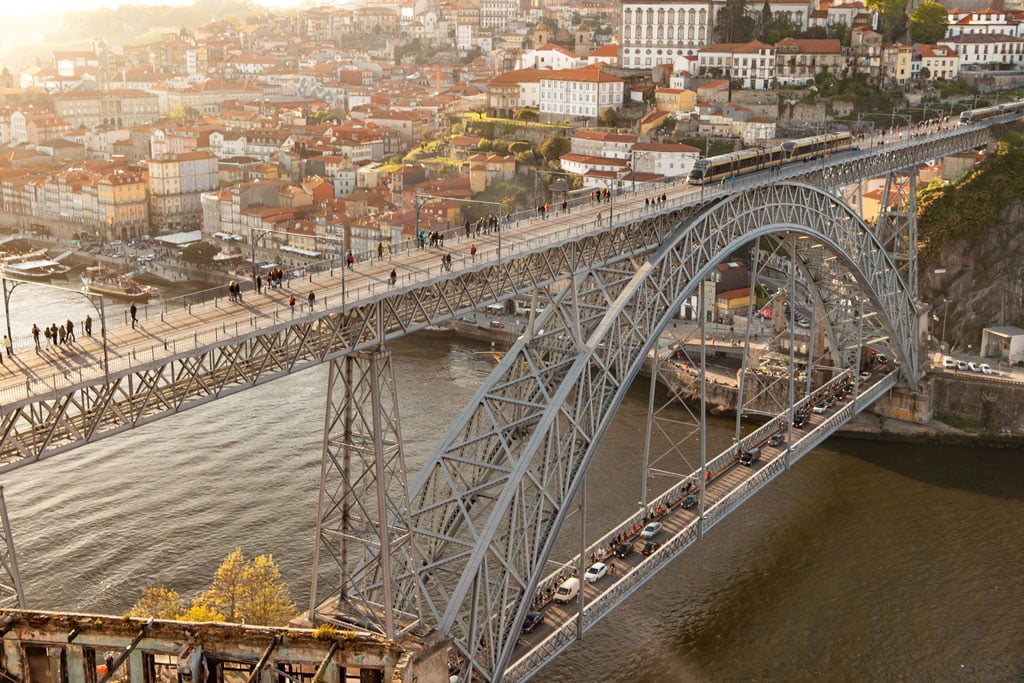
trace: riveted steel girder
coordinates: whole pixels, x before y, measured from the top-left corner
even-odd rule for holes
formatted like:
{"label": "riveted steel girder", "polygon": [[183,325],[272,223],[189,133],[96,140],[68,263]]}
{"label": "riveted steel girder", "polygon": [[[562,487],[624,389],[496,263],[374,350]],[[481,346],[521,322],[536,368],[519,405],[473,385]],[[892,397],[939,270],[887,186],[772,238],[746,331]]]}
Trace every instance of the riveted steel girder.
{"label": "riveted steel girder", "polygon": [[[731,196],[684,224],[649,259],[598,265],[567,283],[537,326],[545,331],[515,344],[447,435],[412,487],[407,521],[416,539],[398,583],[410,582],[418,588],[424,616],[452,638],[462,657],[465,680],[499,680],[518,637],[518,630],[557,534],[588,463],[623,396],[662,329],[667,326],[683,300],[714,267],[741,246],[766,235],[788,235],[796,245],[794,257],[805,265],[810,283],[838,281],[837,291],[868,303],[879,325],[893,340],[910,380],[917,381],[914,303],[895,266],[873,233],[848,207],[820,189],[800,184],[759,187]],[[854,356],[844,351],[852,316],[837,315],[826,321],[847,368]],[[832,253],[836,262],[819,260],[813,252],[820,248]],[[826,308],[838,296],[822,285]],[[852,304],[836,301],[842,311]]]}

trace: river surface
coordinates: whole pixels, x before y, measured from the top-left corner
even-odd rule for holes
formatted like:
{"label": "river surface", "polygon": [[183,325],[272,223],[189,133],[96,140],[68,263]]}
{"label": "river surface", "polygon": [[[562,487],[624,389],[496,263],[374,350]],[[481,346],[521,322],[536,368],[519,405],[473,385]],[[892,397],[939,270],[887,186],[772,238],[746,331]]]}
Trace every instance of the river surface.
{"label": "river surface", "polygon": [[[833,438],[715,528],[546,669],[537,681],[716,681],[793,680],[1024,681],[1024,454],[1018,451],[888,444]],[[3,481],[25,590],[32,608],[119,613],[130,607],[146,584],[163,583],[190,597],[207,587],[219,563],[237,545],[248,557],[269,552],[277,560],[300,609],[307,609],[327,372],[322,366],[7,474]],[[407,461],[413,473],[493,367],[484,345],[447,336],[420,335],[394,344]],[[643,380],[631,390],[588,473],[588,535],[597,537],[605,525],[633,510],[638,499],[647,390]],[[29,329],[34,320],[60,323],[86,302],[76,295],[26,295],[21,290],[12,300],[14,327]],[[709,441],[727,445],[734,422],[718,419],[709,426]],[[565,553],[578,542],[577,518],[571,518],[562,535]],[[653,491],[668,487],[669,479],[650,479]]]}

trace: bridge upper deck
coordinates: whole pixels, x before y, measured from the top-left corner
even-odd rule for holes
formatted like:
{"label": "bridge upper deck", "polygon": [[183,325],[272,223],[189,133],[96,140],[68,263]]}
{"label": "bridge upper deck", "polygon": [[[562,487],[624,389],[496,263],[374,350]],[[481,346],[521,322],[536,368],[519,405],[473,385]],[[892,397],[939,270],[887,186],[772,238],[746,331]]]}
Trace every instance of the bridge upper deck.
{"label": "bridge upper deck", "polygon": [[[566,215],[554,210],[548,219],[522,216],[498,232],[468,238],[460,233],[441,248],[416,249],[409,243],[400,254],[359,264],[349,272],[339,265],[329,271],[290,281],[290,286],[258,295],[250,293],[239,303],[220,301],[171,308],[158,304],[141,308],[139,324],[134,329],[123,321],[107,320],[108,374],[117,374],[251,336],[385,298],[397,292],[451,278],[455,272],[513,261],[524,253],[537,251],[560,242],[597,234],[609,227],[609,216],[615,224],[629,223],[656,214],[709,202],[724,195],[766,183],[815,177],[816,181],[870,176],[867,161],[882,159],[884,164],[912,164],[931,155],[974,146],[985,125],[975,124],[914,138],[905,138],[879,145],[880,140],[867,140],[864,147],[818,161],[784,167],[771,174],[754,174],[734,182],[698,188],[679,181],[638,193],[620,189],[609,203],[575,205]],[[27,331],[34,321],[13,321],[17,356],[0,377],[0,404],[9,408],[32,396],[48,394],[80,383],[105,382],[101,334],[79,339],[75,346],[45,347],[40,355],[33,354]],[[645,208],[644,200],[665,193],[667,202],[653,209]],[[440,257],[447,252],[453,256],[452,270],[442,268]],[[306,299],[310,290],[317,295],[312,311]],[[388,280],[393,267],[399,279],[394,287]],[[298,299],[294,310],[287,303],[293,294]],[[477,247],[475,258],[469,254],[470,244]],[[930,149],[937,144],[944,149]]]}
{"label": "bridge upper deck", "polygon": [[[730,183],[696,187],[680,181],[633,194],[628,187],[613,193],[610,201],[593,204],[585,199],[565,213],[554,211],[545,219],[524,215],[493,233],[445,240],[443,248],[416,249],[410,245],[385,259],[359,263],[351,271],[340,266],[264,294],[247,293],[241,302],[218,301],[164,310],[152,305],[141,310],[138,324],[107,320],[105,335],[82,336],[73,344],[33,351],[29,331],[34,320],[12,320],[16,354],[0,372],[0,471],[12,467],[201,403],[388,339],[440,322],[562,276],[537,256],[553,249],[603,238],[616,231],[630,234],[632,252],[607,250],[599,256],[606,260],[623,259],[658,247],[669,225],[643,232],[634,228],[654,216],[681,215],[735,192],[788,180],[810,180],[832,187],[982,144],[989,139],[991,120],[895,141],[866,140],[863,147],[808,163],[798,163],[742,177]],[[644,202],[662,194],[667,199],[653,208]],[[442,253],[451,255],[451,268],[441,267]],[[310,290],[317,296],[311,311],[306,300]],[[471,288],[466,284],[470,276],[485,284]],[[110,414],[109,403],[118,402],[117,415]],[[389,282],[394,268],[398,282]],[[288,306],[293,294],[298,304]]]}

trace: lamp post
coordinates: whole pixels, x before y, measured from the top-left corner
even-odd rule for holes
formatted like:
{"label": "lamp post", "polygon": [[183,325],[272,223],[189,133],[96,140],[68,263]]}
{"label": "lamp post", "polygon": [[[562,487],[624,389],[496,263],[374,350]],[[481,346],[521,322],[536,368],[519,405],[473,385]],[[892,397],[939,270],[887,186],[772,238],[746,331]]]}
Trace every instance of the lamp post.
{"label": "lamp post", "polygon": [[945,343],[946,339],[946,324],[949,300],[945,298],[943,300],[943,320],[942,333],[940,341],[940,348]]}

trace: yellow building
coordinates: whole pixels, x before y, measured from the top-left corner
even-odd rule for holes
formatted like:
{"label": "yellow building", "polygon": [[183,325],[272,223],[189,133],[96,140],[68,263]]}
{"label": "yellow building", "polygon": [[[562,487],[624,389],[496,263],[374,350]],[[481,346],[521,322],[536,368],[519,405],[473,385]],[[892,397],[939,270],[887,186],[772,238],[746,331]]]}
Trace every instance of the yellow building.
{"label": "yellow building", "polygon": [[697,99],[697,94],[695,90],[660,87],[656,87],[655,92],[655,105],[657,109],[669,112],[677,118],[685,118],[694,110]]}
{"label": "yellow building", "polygon": [[148,224],[148,202],[146,185],[141,173],[117,170],[96,180],[97,219],[100,225],[106,228],[108,239],[128,239],[141,236],[147,232]]}

